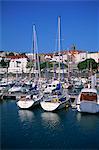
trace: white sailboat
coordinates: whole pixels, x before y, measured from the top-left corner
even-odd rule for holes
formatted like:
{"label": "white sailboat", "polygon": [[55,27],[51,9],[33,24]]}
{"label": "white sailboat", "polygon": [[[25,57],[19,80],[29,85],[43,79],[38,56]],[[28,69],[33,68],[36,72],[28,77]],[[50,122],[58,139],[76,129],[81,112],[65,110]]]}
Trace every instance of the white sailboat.
{"label": "white sailboat", "polygon": [[40,93],[37,92],[26,96],[21,96],[18,102],[17,103],[18,106],[22,109],[28,109],[33,107],[39,104],[42,99],[43,95],[44,94]]}
{"label": "white sailboat", "polygon": [[51,83],[47,84],[43,92],[44,94],[48,93],[52,93],[52,91],[60,88],[60,84],[58,80],[53,80]]}
{"label": "white sailboat", "polygon": [[21,92],[22,88],[22,84],[18,82],[16,82],[14,86],[7,91],[10,93],[12,93]]}
{"label": "white sailboat", "polygon": [[14,81],[7,81],[6,79],[2,79],[2,81],[0,81],[0,91],[2,91],[6,89],[9,89],[15,84]]}
{"label": "white sailboat", "polygon": [[40,102],[41,107],[46,111],[54,111],[58,109],[64,108],[66,105],[67,102],[68,104],[69,97],[65,91],[62,87],[62,84],[60,82],[60,17],[58,17],[58,43],[59,59],[59,73],[58,82],[57,80],[53,81],[58,84],[56,84],[48,85],[50,86],[45,89],[45,93],[49,93],[48,92],[50,93],[46,95],[47,94],[44,94],[43,101]]}
{"label": "white sailboat", "polygon": [[64,108],[66,106],[66,102],[68,105],[69,97],[66,93],[65,91],[61,91],[64,89],[59,89],[61,90],[56,90],[53,92],[49,94],[45,95],[44,94],[43,101],[40,102],[41,107],[46,111],[54,111],[58,109]]}
{"label": "white sailboat", "polygon": [[[28,109],[34,106],[39,104],[43,96],[43,94],[38,90],[37,92],[37,88],[35,91],[32,92],[34,93],[28,94],[25,96],[21,96],[21,97],[17,103],[18,106],[22,109]],[[40,80],[40,69],[38,56],[37,45],[37,41],[36,32],[35,25],[33,25],[33,35],[34,39],[33,42],[34,50],[36,51],[35,56],[36,56],[37,53],[37,61],[35,57],[35,64],[35,66],[37,62],[38,64],[38,73],[39,71],[38,77]],[[36,70],[36,67],[35,68]],[[37,78],[37,75],[36,76]]]}

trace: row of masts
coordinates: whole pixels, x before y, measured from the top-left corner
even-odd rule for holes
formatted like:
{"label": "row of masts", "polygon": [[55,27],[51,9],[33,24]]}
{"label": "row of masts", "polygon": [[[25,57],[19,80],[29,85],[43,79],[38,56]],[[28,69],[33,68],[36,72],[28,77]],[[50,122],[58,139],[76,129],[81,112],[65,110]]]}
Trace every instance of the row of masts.
{"label": "row of masts", "polygon": [[[33,57],[34,66],[33,67],[33,72],[38,69],[38,72],[34,73],[34,78],[38,80],[39,79],[41,78],[40,65],[40,63],[38,51],[37,36],[36,27],[34,24],[32,28],[33,35],[33,39],[32,43],[33,41],[32,45]],[[57,50],[58,50],[59,61],[58,64],[59,68],[58,75],[58,79],[60,82],[61,78],[61,72],[60,74],[61,66],[60,58],[61,50],[61,18],[59,15],[58,20],[58,41],[57,39],[58,43],[57,46],[58,46]],[[68,72],[68,80],[70,77],[70,68],[69,61],[67,58]],[[56,78],[55,67],[55,61],[53,64],[53,73],[54,71],[53,76],[55,78]],[[62,67],[63,77],[64,79],[64,67]],[[90,66],[90,71],[91,73],[92,69],[91,67],[93,66]],[[46,63],[47,64],[46,68],[48,68],[48,64]],[[87,55],[86,53],[86,57],[87,59]],[[48,77],[48,72],[47,75]]]}
{"label": "row of masts", "polygon": [[[36,31],[36,27],[34,24],[32,28],[33,32],[33,42],[32,46],[33,56],[34,65],[33,70],[33,72],[35,68],[35,71],[37,67],[38,68],[38,72],[39,73],[35,74],[35,78],[39,78],[40,80],[41,76],[40,69],[40,64],[38,52],[37,37]],[[59,15],[58,20],[58,46],[59,60],[59,70],[58,79],[60,82],[60,56],[61,44],[60,40],[61,42],[61,20]],[[54,75],[55,77],[55,74]]]}

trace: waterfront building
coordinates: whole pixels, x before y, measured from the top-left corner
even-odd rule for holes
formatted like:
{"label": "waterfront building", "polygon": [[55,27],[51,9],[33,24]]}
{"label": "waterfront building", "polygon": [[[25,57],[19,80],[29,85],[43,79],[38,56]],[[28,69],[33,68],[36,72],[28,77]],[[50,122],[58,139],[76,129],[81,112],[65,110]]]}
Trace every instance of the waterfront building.
{"label": "waterfront building", "polygon": [[26,53],[26,56],[30,59],[28,60],[33,60],[34,56],[35,57],[33,53]]}
{"label": "waterfront building", "polygon": [[89,52],[88,54],[88,58],[91,58],[94,59],[98,64],[99,60],[99,52]]}
{"label": "waterfront building", "polygon": [[8,71],[8,73],[22,73],[22,72],[26,73],[26,67],[28,59],[29,58],[25,55],[18,55],[14,56],[8,56],[7,58],[11,59],[10,60]]}
{"label": "waterfront building", "polygon": [[2,51],[0,51],[0,56],[1,58],[6,56],[6,52]]}
{"label": "waterfront building", "polygon": [[[60,58],[60,62],[64,62],[62,63],[67,64],[68,68],[68,72],[77,72],[78,68],[77,67],[78,63],[90,58],[94,59],[96,62],[99,62],[99,52],[89,52],[82,50],[70,49],[72,50],[67,50],[61,51]],[[51,61],[59,62],[59,53],[54,53],[56,54],[51,55],[53,54],[46,54],[46,58],[49,58],[50,62]]]}
{"label": "waterfront building", "polygon": [[[68,61],[72,63],[72,62],[78,64],[78,63],[87,59],[91,58],[95,60],[97,63],[99,60],[99,52],[89,52],[82,50],[63,50],[65,51],[61,51],[60,58],[60,62],[64,61],[62,62],[64,62]],[[51,56],[48,54],[46,54],[46,57],[49,57],[51,61],[52,60],[58,62],[59,62],[59,54],[58,53],[54,53],[56,54]]]}
{"label": "waterfront building", "polygon": [[[99,52],[89,52],[82,50],[76,50],[74,47],[72,50],[72,48],[69,50],[65,50],[60,52],[60,62],[62,62],[67,65],[68,65],[69,71],[72,72],[74,71],[72,70],[77,70],[77,66],[79,62],[83,61],[90,58],[94,59],[98,64],[99,60]],[[5,60],[9,59],[10,61],[9,67],[8,69],[8,73],[20,73],[24,72],[25,73],[29,73],[30,71],[30,69],[26,67],[27,65],[28,60],[33,60],[35,53],[33,56],[33,53],[21,54],[17,54],[13,52],[15,54],[12,56],[8,55],[8,52],[6,52],[0,51],[0,61],[1,61],[3,57]],[[41,54],[39,54],[39,58],[40,62],[50,61],[53,62],[53,61],[55,62],[59,62],[59,54],[57,51],[55,54],[53,50],[53,53]],[[0,74],[1,74],[7,71],[6,70],[5,68],[0,68]],[[33,69],[31,69],[31,74],[33,71]],[[3,69],[3,71],[1,70]]]}

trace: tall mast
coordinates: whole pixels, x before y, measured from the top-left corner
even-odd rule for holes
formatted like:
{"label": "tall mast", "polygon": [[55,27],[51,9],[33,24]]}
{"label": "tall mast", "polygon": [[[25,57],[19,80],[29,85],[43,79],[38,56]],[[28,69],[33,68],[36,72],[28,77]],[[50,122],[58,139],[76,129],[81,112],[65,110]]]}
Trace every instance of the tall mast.
{"label": "tall mast", "polygon": [[68,69],[68,81],[70,77],[70,64],[69,66],[70,60],[69,49],[68,49],[67,53],[67,57]]}
{"label": "tall mast", "polygon": [[[33,55],[34,65],[33,69],[34,68],[35,71],[36,69],[36,36],[35,25],[33,25]],[[34,78],[36,77],[35,73],[34,72],[35,77]]]}
{"label": "tall mast", "polygon": [[[37,41],[36,28],[34,24],[33,26],[33,44],[34,50],[34,54],[35,60],[34,58],[35,62],[35,70],[36,68],[37,67],[38,67],[38,74],[39,80],[41,76],[40,71],[40,66],[39,62],[38,49]],[[37,62],[37,66],[36,65]],[[37,60],[37,61],[36,62],[36,60]]]}
{"label": "tall mast", "polygon": [[61,31],[60,19],[60,15],[58,18],[58,46],[59,58],[59,82],[60,80],[60,41],[61,33],[60,35]]}
{"label": "tall mast", "polygon": [[[53,61],[53,74],[55,80],[56,78],[56,72],[55,65],[55,61]],[[55,53],[54,51],[53,57],[54,59]]]}

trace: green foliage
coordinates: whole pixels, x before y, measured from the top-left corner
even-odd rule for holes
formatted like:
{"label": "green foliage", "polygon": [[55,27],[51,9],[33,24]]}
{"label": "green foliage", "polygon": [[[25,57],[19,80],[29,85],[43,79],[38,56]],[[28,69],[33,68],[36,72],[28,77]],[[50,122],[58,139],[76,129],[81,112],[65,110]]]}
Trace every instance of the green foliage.
{"label": "green foliage", "polygon": [[28,61],[27,64],[26,68],[27,67],[28,68],[32,68],[34,65],[33,61]]}
{"label": "green foliage", "polygon": [[46,68],[46,62],[42,62],[44,63],[40,63],[40,68],[42,69]]}
{"label": "green foliage", "polygon": [[[40,64],[40,68],[42,69],[49,68],[53,68],[53,63],[54,62],[44,62]],[[67,65],[62,63],[60,63],[60,68],[62,69],[63,68],[67,68]],[[55,61],[54,65],[57,67],[59,67],[59,63],[56,63]]]}
{"label": "green foliage", "polygon": [[94,59],[90,58],[91,59],[86,59],[86,60],[79,63],[77,67],[78,67],[79,70],[83,70],[87,69],[90,70],[91,69],[96,70],[98,68],[98,64],[97,61],[96,63]]}
{"label": "green foliage", "polygon": [[51,62],[42,62],[44,63],[40,63],[40,69],[51,68],[53,67],[53,63]]}
{"label": "green foliage", "polygon": [[11,53],[7,54],[7,56],[14,56],[14,53],[13,52],[9,52]]}
{"label": "green foliage", "polygon": [[[53,67],[53,62],[43,62],[41,63],[40,64],[40,69],[50,68],[54,68]],[[32,61],[28,61],[27,64],[27,68],[31,68],[30,69],[34,66],[34,64]],[[67,65],[65,64],[60,63],[61,70],[63,68],[67,68]],[[54,65],[57,67],[59,67],[59,63],[56,63],[55,61]],[[37,66],[37,65],[36,64],[36,66]]]}
{"label": "green foliage", "polygon": [[8,68],[9,66],[9,61],[5,61],[3,58],[0,63],[0,66],[3,68]]}

